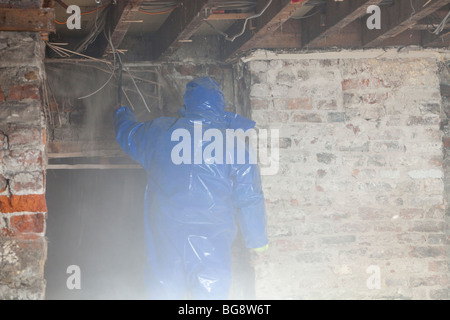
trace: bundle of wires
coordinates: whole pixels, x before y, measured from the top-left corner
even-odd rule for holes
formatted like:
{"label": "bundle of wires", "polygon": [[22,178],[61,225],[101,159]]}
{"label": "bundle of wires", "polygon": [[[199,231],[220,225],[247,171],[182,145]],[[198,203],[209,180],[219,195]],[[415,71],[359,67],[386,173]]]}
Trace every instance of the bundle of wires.
{"label": "bundle of wires", "polygon": [[106,23],[108,12],[108,8],[111,3],[105,6],[107,7],[103,7],[103,10],[100,10],[100,5],[98,6],[96,12],[95,10],[96,17],[94,21],[94,25],[91,29],[88,35],[76,46],[75,51],[78,52],[83,52],[87,49],[89,45],[93,43],[101,32],[104,30]]}
{"label": "bundle of wires", "polygon": [[153,15],[170,13],[171,12],[181,4],[179,1],[143,1],[138,11],[147,14],[153,14]]}
{"label": "bundle of wires", "polygon": [[244,12],[248,12],[255,11],[257,6],[257,1],[242,0],[240,1],[225,1],[222,3],[218,4],[215,8],[217,10],[229,11]]}

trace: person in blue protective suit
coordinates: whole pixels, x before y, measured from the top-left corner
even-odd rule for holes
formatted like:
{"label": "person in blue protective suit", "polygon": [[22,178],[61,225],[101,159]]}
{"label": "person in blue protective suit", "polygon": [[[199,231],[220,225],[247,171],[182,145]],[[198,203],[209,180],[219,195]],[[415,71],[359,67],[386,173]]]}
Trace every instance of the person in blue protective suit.
{"label": "person in blue protective suit", "polygon": [[[227,160],[234,150],[225,150],[222,161],[195,161],[196,155],[204,150],[210,142],[194,132],[200,123],[203,132],[211,128],[223,133],[228,129],[249,129],[254,127],[255,122],[230,112],[226,112],[224,95],[219,85],[209,77],[195,79],[187,84],[184,99],[185,104],[180,110],[180,117],[163,117],[142,123],[137,121],[132,110],[127,107],[120,107],[113,114],[117,140],[125,152],[139,163],[147,171],[148,181],[145,197],[145,210],[144,217],[148,266],[146,266],[147,287],[150,299],[227,299],[231,282],[231,248],[239,226],[247,247],[258,250],[267,247],[266,215],[258,165]],[[193,161],[173,162],[174,150],[181,140],[177,132],[188,132],[190,150],[181,150]]]}

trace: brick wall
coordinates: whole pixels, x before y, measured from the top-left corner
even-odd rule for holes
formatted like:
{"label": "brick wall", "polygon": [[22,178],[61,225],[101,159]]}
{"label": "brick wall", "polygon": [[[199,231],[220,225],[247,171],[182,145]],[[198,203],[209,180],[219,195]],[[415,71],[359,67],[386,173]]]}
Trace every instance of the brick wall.
{"label": "brick wall", "polygon": [[256,264],[256,294],[258,298],[291,299],[364,299],[368,298],[431,299],[446,298],[448,293],[448,267],[444,188],[443,156],[441,122],[441,96],[439,86],[438,60],[433,54],[416,57],[397,55],[393,58],[369,58],[347,59],[342,55],[336,58],[301,58],[250,59],[244,64],[252,117],[260,128],[280,129],[280,167],[277,174],[262,177],[268,213],[268,229],[271,245],[269,250]]}
{"label": "brick wall", "polygon": [[45,126],[42,112],[41,91],[43,76],[44,45],[38,33],[0,32],[0,299],[40,299],[44,297],[45,285],[43,270],[46,257],[45,223],[46,215],[45,184]]}

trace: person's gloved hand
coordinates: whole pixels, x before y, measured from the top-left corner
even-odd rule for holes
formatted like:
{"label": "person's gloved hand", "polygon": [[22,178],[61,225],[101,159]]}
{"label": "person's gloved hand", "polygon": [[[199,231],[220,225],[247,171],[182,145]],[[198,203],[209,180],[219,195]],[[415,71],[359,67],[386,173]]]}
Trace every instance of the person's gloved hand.
{"label": "person's gloved hand", "polygon": [[269,246],[269,244],[266,244],[265,246],[258,248],[254,248],[253,251],[258,253],[263,252],[267,250]]}

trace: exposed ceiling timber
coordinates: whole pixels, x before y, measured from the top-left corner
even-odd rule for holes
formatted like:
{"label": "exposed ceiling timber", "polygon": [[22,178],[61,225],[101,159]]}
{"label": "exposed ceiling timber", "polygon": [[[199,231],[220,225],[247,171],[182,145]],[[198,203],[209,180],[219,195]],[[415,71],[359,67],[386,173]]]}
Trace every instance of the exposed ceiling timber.
{"label": "exposed ceiling timber", "polygon": [[[111,26],[110,30],[112,30],[111,39],[112,44],[114,48],[118,48],[122,42],[135,16],[138,11],[141,4],[144,0],[128,0],[118,2],[117,8],[112,11],[112,21],[114,21]],[[107,51],[111,49],[109,42],[103,55],[107,54]]]}
{"label": "exposed ceiling timber", "polygon": [[[233,62],[243,54],[254,49],[307,49],[385,47],[396,46],[421,45],[425,47],[447,47],[450,43],[450,25],[448,15],[450,7],[450,0],[326,0],[307,0],[294,2],[290,0],[249,0],[255,3],[247,7],[227,5],[227,0],[103,0],[101,10],[96,14],[94,0],[71,0],[70,4],[79,5],[82,11],[82,27],[79,31],[69,29],[61,22],[56,27],[56,35],[52,36],[53,42],[67,45],[69,49],[75,50],[89,38],[97,21],[101,21],[102,13],[107,13],[105,30],[107,34],[111,33],[111,40],[114,47],[123,50],[125,61],[147,61],[162,62],[183,57],[200,59],[204,57],[225,63]],[[104,56],[112,51],[102,30],[94,37],[95,41],[82,50],[87,55],[98,58]],[[381,10],[381,30],[369,30],[366,25],[366,21],[369,16],[366,9],[371,5],[378,5]],[[57,0],[56,19],[60,22],[69,17],[64,8],[69,2],[65,0]],[[431,33],[440,25],[440,32]],[[56,53],[48,51],[51,57],[56,57]]]}
{"label": "exposed ceiling timber", "polygon": [[190,39],[197,31],[205,19],[206,19],[211,15],[212,11],[210,10],[217,2],[217,0],[201,0],[197,1],[187,0],[182,0],[180,5],[173,11],[169,17],[152,37],[152,60],[161,59],[170,55],[179,48],[182,42]]}
{"label": "exposed ceiling timber", "polygon": [[[258,43],[273,34],[273,32],[280,28],[288,19],[290,19],[299,8],[304,5],[305,1],[293,3],[291,0],[273,0],[265,12],[259,17],[253,20],[250,20],[252,26],[247,26],[242,35],[238,37],[233,41],[224,40],[222,48],[222,60],[231,60],[240,54],[256,47]],[[230,27],[226,32],[229,35],[238,35],[241,31],[243,27],[242,22],[237,22]],[[270,0],[260,1],[258,4],[257,12],[262,12]]]}
{"label": "exposed ceiling timber", "polygon": [[[365,15],[369,5],[377,5],[383,0],[349,0],[347,1],[329,1],[324,11],[324,21],[319,20],[314,12],[309,18],[302,20],[302,41],[303,47],[314,47],[320,44],[324,40],[340,31],[349,24]],[[321,10],[320,8],[313,10]]]}
{"label": "exposed ceiling timber", "polygon": [[429,32],[423,32],[422,39],[422,45],[425,47],[436,47],[449,46],[450,44],[450,30],[445,30],[444,32],[438,35],[435,35]]}
{"label": "exposed ceiling timber", "polygon": [[413,0],[409,1],[394,1],[393,5],[381,7],[381,29],[374,29],[362,28],[362,43],[363,47],[373,47],[380,46],[387,39],[396,36],[411,27],[424,18],[446,5],[450,3],[450,0]]}
{"label": "exposed ceiling timber", "polygon": [[55,31],[54,21],[55,17],[53,8],[0,8],[0,31],[31,31],[48,33]]}
{"label": "exposed ceiling timber", "polygon": [[[117,4],[111,5],[105,9],[109,10],[107,14],[107,22],[105,26],[105,30],[111,37],[111,41],[114,48],[119,48],[131,24],[133,19],[143,0],[124,0],[122,1],[117,1]],[[101,57],[107,55],[111,50],[111,46],[108,41],[103,32],[101,32],[95,41],[91,44],[86,53],[97,57]]]}

